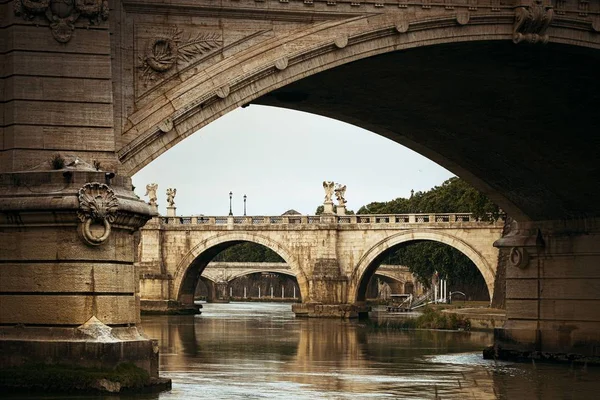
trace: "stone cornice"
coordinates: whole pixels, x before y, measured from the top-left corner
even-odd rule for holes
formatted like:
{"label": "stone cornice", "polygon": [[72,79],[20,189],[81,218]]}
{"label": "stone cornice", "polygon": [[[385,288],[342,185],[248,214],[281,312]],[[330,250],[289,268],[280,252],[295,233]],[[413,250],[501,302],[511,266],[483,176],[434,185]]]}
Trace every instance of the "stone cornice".
{"label": "stone cornice", "polygon": [[[160,0],[122,0],[125,11],[139,14],[200,15],[207,17],[242,19],[259,19],[313,22],[374,14],[389,13],[430,13],[467,11],[476,13],[501,12],[514,13],[515,8],[528,6],[519,1],[514,1],[511,5],[506,2],[483,1],[419,0],[373,1],[347,0],[225,0],[215,6],[214,1],[192,0],[175,0],[168,2]],[[583,10],[575,1],[568,1],[555,8],[558,15],[571,19],[593,16],[599,17],[600,13],[596,11]]]}
{"label": "stone cornice", "polygon": [[[80,188],[87,183],[97,181],[105,182],[107,176],[105,172],[75,171],[58,170],[52,171],[21,173],[10,173],[0,174],[0,228],[17,228],[27,226],[74,226],[79,223],[78,212],[80,208],[80,202],[78,196]],[[118,228],[134,230],[138,229],[151,217],[152,211],[146,203],[138,199],[131,190],[130,178],[113,176],[109,181],[108,187],[113,190],[119,205],[113,224]]]}

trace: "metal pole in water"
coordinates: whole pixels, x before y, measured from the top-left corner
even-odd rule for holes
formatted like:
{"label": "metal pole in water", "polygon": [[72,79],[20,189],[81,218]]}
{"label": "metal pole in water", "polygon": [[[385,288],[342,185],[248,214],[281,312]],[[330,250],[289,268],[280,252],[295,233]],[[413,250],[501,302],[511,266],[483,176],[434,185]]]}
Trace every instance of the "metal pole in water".
{"label": "metal pole in water", "polygon": [[283,300],[284,298],[284,287],[282,284],[282,295],[281,296]]}
{"label": "metal pole in water", "polygon": [[258,297],[260,300],[261,296],[261,290],[259,285],[258,290]]}
{"label": "metal pole in water", "polygon": [[273,286],[271,286],[271,298],[273,298]]}
{"label": "metal pole in water", "polygon": [[247,289],[245,285],[244,287],[244,299],[248,298],[247,297]]}
{"label": "metal pole in water", "polygon": [[230,287],[229,294],[230,297],[232,297],[232,287]]}

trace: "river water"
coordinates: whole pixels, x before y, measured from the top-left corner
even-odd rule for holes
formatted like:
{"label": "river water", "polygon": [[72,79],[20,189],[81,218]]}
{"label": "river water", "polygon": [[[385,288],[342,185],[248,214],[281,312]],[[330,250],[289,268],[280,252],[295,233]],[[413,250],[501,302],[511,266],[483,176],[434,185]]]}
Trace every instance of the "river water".
{"label": "river water", "polygon": [[[483,360],[480,350],[493,342],[491,334],[479,332],[417,331],[397,331],[375,330],[358,321],[315,319],[296,319],[289,304],[267,303],[231,303],[227,304],[205,304],[201,316],[144,316],[141,323],[148,336],[159,340],[161,375],[173,379],[173,389],[169,392],[131,396],[112,396],[111,399],[169,400],[176,399],[480,399],[600,399],[600,369],[580,366],[498,362]],[[77,396],[78,399],[100,398]]]}

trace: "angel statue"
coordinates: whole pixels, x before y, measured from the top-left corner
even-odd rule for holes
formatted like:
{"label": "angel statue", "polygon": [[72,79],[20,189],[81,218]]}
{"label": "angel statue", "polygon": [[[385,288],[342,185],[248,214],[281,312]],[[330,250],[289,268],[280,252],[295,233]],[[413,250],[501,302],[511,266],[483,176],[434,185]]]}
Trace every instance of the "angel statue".
{"label": "angel statue", "polygon": [[323,187],[325,191],[325,198],[324,202],[327,203],[331,203],[332,201],[332,197],[334,190],[334,182],[332,181],[323,181]]}
{"label": "angel statue", "polygon": [[157,205],[156,200],[157,202],[157,196],[156,191],[157,193],[158,186],[156,183],[146,184],[146,192],[144,196],[149,196],[149,200],[148,204],[155,206]]}
{"label": "angel statue", "polygon": [[344,206],[347,202],[344,197],[346,189],[346,185],[337,184],[335,188],[335,193],[337,201],[339,206]]}
{"label": "angel statue", "polygon": [[175,203],[174,202],[174,198],[176,194],[176,189],[174,188],[168,188],[166,192],[167,196],[167,202],[170,207],[173,207]]}

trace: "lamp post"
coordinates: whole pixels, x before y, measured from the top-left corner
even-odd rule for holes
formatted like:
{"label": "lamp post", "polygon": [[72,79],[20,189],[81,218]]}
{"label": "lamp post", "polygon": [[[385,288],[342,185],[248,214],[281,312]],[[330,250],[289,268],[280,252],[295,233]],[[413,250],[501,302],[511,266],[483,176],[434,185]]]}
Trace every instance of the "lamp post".
{"label": "lamp post", "polygon": [[229,216],[232,216],[233,215],[232,210],[232,196],[233,194],[230,190],[229,195]]}
{"label": "lamp post", "polygon": [[247,197],[245,193],[243,197],[244,205],[244,211],[243,215],[246,216],[246,205]]}

